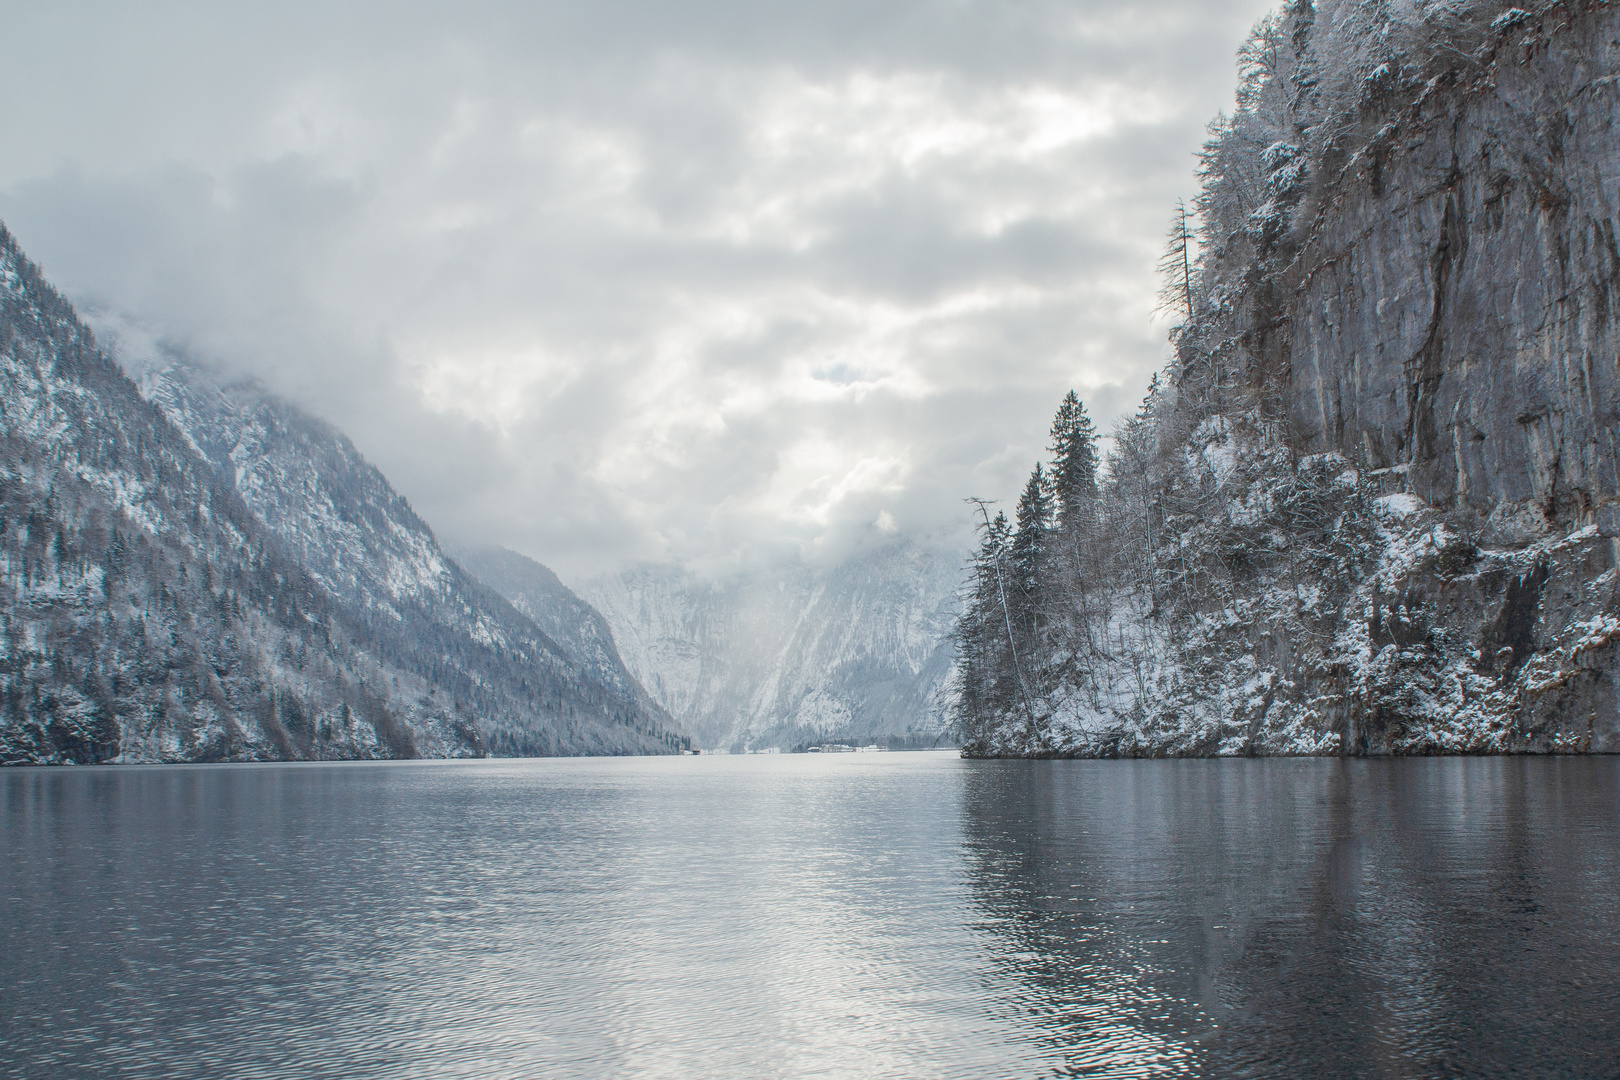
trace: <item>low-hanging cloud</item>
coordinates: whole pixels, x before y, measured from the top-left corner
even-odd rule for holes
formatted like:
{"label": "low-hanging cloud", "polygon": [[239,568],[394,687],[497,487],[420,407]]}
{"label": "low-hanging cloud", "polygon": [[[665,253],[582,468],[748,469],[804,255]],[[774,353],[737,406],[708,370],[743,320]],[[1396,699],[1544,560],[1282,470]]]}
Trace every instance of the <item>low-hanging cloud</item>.
{"label": "low-hanging cloud", "polygon": [[1074,385],[1104,423],[1133,404],[1165,350],[1152,314],[1159,236],[1176,197],[1190,194],[1203,125],[1230,99],[1232,51],[1266,3],[916,0],[811,4],[606,2],[422,5],[0,4],[13,46],[0,80],[9,107],[0,123],[0,213],[49,275],[83,305],[115,311],[231,369],[253,374],[346,430],[439,531],[460,542],[502,542],[579,575],[646,558],[709,565],[772,550],[824,558],[892,534],[961,540],[964,495],[1011,496],[1039,454],[1051,408]]}

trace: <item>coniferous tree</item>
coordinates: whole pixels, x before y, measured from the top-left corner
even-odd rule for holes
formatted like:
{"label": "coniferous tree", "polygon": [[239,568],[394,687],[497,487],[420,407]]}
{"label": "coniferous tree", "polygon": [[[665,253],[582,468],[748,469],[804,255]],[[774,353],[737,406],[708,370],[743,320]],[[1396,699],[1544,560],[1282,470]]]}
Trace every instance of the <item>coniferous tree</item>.
{"label": "coniferous tree", "polygon": [[1109,463],[1108,492],[1109,516],[1114,525],[1111,543],[1120,576],[1138,585],[1147,585],[1153,607],[1157,605],[1157,571],[1156,554],[1159,510],[1156,465],[1159,414],[1164,402],[1161,377],[1155,373],[1141,407],[1133,415],[1119,419],[1114,428],[1114,449]]}
{"label": "coniferous tree", "polygon": [[1193,250],[1195,243],[1193,218],[1184,201],[1178,200],[1166,237],[1166,250],[1158,266],[1163,282],[1159,295],[1159,306],[1157,310],[1189,322],[1193,319]]}
{"label": "coniferous tree", "polygon": [[1033,627],[1034,601],[1040,591],[1047,564],[1051,539],[1052,503],[1045,472],[1041,464],[1037,463],[1020,497],[1016,512],[1016,526],[1009,545],[1009,561],[1022,615]]}
{"label": "coniferous tree", "polygon": [[976,501],[983,520],[979,527],[981,542],[973,560],[970,587],[955,629],[958,652],[957,693],[955,700],[955,720],[965,745],[980,742],[994,718],[1016,704],[1016,674],[1013,663],[1011,610],[1007,595],[1006,549],[1011,529],[1004,514],[998,513],[992,520],[983,501]]}
{"label": "coniferous tree", "polygon": [[1050,477],[1056,529],[1061,534],[1076,534],[1094,520],[1096,512],[1098,459],[1095,427],[1075,392],[1071,389],[1062,400],[1051,427],[1051,450],[1054,455]]}
{"label": "coniferous tree", "polygon": [[1042,596],[1047,628],[1044,635],[1043,682],[1056,682],[1073,673],[1079,658],[1095,651],[1094,635],[1088,629],[1104,597],[1092,585],[1100,576],[1098,547],[1101,512],[1098,481],[1099,459],[1094,425],[1077,395],[1071,389],[1060,404],[1050,430],[1053,458],[1050,476],[1053,510],[1051,548],[1042,577]]}

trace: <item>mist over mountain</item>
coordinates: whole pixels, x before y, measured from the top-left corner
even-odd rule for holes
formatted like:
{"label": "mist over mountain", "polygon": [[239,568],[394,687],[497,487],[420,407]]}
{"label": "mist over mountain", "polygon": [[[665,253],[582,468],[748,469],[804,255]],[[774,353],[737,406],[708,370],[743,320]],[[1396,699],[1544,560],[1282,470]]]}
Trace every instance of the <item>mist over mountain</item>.
{"label": "mist over mountain", "polygon": [[374,756],[476,752],[477,734],[451,701],[417,703],[425,682],[366,649],[366,635],[288,555],[235,491],[97,347],[88,329],[22,254],[9,233],[0,231],[0,440],[4,444],[0,493],[5,661],[0,718],[0,753],[6,761],[200,760],[243,757]]}
{"label": "mist over mountain", "polygon": [[945,725],[943,696],[955,654],[948,635],[956,612],[961,560],[899,539],[830,567],[818,568],[790,562],[751,572],[711,578],[674,566],[643,566],[585,581],[580,591],[607,618],[628,668],[700,746],[737,752],[845,737],[939,736]]}
{"label": "mist over mountain", "polygon": [[[570,650],[444,553],[431,530],[342,434],[247,380],[218,386],[202,367],[169,356],[166,366],[145,370],[140,387],[219,469],[232,476],[244,499],[324,588],[361,617],[377,638],[435,672],[436,680],[476,687],[490,701],[485,721],[497,727],[490,740],[494,751],[519,754],[638,750],[665,740],[668,717],[642,695],[610,651]],[[543,743],[521,728],[522,700],[540,686],[556,694],[560,715],[586,717],[631,731],[628,737],[586,728]],[[544,601],[530,610],[546,612]]]}
{"label": "mist over mountain", "polygon": [[528,618],[445,557],[431,531],[342,435],[247,381],[220,385],[200,366],[161,352],[143,356],[140,388],[100,349],[88,327],[24,257],[9,233],[0,230],[0,441],[0,573],[5,665],[0,691],[0,753],[7,761],[200,760],[494,754],[669,752],[681,743],[666,714],[627,687],[622,673],[575,660]]}
{"label": "mist over mountain", "polygon": [[111,356],[25,259],[7,233],[7,560],[9,662],[0,747],[11,761],[106,761],[663,752],[685,746],[685,729],[707,748],[756,749],[831,738],[935,737],[941,733],[960,562],[898,539],[829,569],[794,564],[714,581],[675,567],[644,567],[587,582],[582,599],[542,565],[508,550],[476,549],[452,559],[422,519],[342,433],[247,379],[233,379],[113,318],[99,320]]}
{"label": "mist over mountain", "polygon": [[8,28],[19,45],[0,79],[16,108],[0,116],[0,214],[80,307],[107,306],[263,383],[344,430],[444,538],[528,552],[572,581],[642,562],[706,563],[764,547],[807,547],[822,562],[859,546],[883,513],[903,532],[971,545],[958,497],[1015,494],[1053,396],[1077,384],[1102,419],[1130,408],[1165,353],[1152,273],[1165,206],[1195,189],[1187,168],[1209,115],[1230,102],[1230,55],[1269,0],[1026,0],[1015,4],[837,0],[804,8],[668,2],[421,4],[386,9],[297,2],[237,9],[187,3],[144,9],[15,6]]}

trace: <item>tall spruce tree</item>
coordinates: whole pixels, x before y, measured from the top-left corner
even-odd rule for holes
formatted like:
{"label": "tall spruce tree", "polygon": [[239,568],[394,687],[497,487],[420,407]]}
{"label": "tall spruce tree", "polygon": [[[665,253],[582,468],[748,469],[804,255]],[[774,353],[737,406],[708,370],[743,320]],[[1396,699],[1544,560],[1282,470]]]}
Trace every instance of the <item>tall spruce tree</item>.
{"label": "tall spruce tree", "polygon": [[958,649],[957,688],[953,718],[965,746],[980,743],[993,718],[1017,707],[1020,696],[1012,636],[1011,608],[1007,592],[1006,550],[1011,528],[1003,512],[991,518],[983,501],[972,500],[981,512],[981,543],[973,561],[973,578],[954,631]]}
{"label": "tall spruce tree", "polygon": [[1052,500],[1057,532],[1071,536],[1083,532],[1096,518],[1098,457],[1095,426],[1075,392],[1071,389],[1061,402],[1051,427],[1051,450],[1054,455],[1051,476]]}
{"label": "tall spruce tree", "polygon": [[1009,597],[1012,607],[1012,621],[1022,662],[1024,685],[1033,686],[1041,681],[1037,674],[1044,666],[1045,644],[1042,640],[1049,600],[1046,588],[1052,567],[1053,543],[1051,502],[1048,477],[1042,465],[1037,463],[1020,497],[1015,514],[1015,527],[1008,545],[1008,564],[1010,571]]}
{"label": "tall spruce tree", "polygon": [[1015,517],[1016,527],[1009,546],[1009,560],[1018,590],[1028,597],[1034,597],[1040,590],[1050,543],[1052,519],[1052,504],[1045,472],[1041,464],[1037,463],[1019,499]]}

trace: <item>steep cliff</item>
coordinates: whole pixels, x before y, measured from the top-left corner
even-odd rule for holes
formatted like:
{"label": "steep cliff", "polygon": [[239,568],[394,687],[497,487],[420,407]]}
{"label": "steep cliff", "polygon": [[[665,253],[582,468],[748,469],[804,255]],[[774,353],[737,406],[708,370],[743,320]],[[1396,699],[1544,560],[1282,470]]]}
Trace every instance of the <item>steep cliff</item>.
{"label": "steep cliff", "polygon": [[1183,313],[1168,381],[1125,426],[1084,552],[1088,607],[1040,614],[1018,670],[1000,682],[991,667],[957,699],[973,752],[1038,754],[1620,751],[1620,695],[1615,680],[1620,611],[1614,536],[1620,535],[1620,251],[1615,238],[1620,200],[1620,10],[1598,0],[1521,8],[1492,3],[1407,5],[1325,0],[1291,4],[1259,26],[1244,52],[1237,111],[1216,123],[1206,154],[1198,233],[1173,228],[1168,301]]}
{"label": "steep cliff", "polygon": [[1320,176],[1321,191],[1274,287],[1279,296],[1239,321],[1262,367],[1276,366],[1295,443],[1302,453],[1336,451],[1370,469],[1403,469],[1403,487],[1435,508],[1472,510],[1488,541],[1523,542],[1592,514],[1620,496],[1620,413],[1620,249],[1615,242],[1620,183],[1620,16],[1605,5],[1557,5],[1538,17],[1512,16],[1476,63],[1441,73],[1330,175]]}

